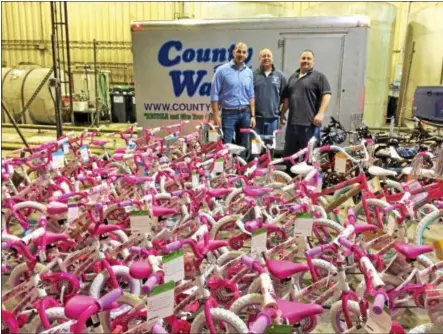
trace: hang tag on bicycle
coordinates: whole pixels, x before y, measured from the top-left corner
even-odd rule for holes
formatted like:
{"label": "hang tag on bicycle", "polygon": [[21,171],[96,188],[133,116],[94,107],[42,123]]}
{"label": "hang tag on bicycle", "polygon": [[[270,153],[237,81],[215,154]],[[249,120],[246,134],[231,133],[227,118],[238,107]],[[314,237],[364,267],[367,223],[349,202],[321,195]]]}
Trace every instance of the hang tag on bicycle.
{"label": "hang tag on bicycle", "polygon": [[69,144],[68,142],[64,142],[63,145],[63,150],[64,154],[69,154],[70,148]]}
{"label": "hang tag on bicycle", "polygon": [[208,133],[208,142],[216,142],[218,139],[218,134],[216,130],[209,130]]}
{"label": "hang tag on bicycle", "polygon": [[197,188],[199,185],[199,174],[196,172],[192,172],[192,188]]}
{"label": "hang tag on bicycle", "polygon": [[313,224],[314,220],[313,215],[312,213],[304,213],[302,214],[297,214],[296,219],[294,223],[294,236],[310,237],[312,236]]}
{"label": "hang tag on bicycle", "polygon": [[320,193],[322,192],[323,180],[323,173],[319,173],[318,175],[317,173],[317,179],[316,190],[319,194]]}
{"label": "hang tag on bicycle", "polygon": [[130,213],[130,212],[134,211],[134,206],[132,205],[127,206],[125,207],[125,211],[126,213]]}
{"label": "hang tag on bicycle", "polygon": [[137,146],[135,141],[136,141],[137,138],[136,137],[133,137],[129,138],[126,150],[126,153],[130,153],[134,151],[136,147]]}
{"label": "hang tag on bicycle", "polygon": [[162,258],[164,273],[165,273],[164,280],[167,281],[171,281],[177,282],[183,280],[185,275],[184,266],[184,254],[183,250],[178,250],[167,255]]}
{"label": "hang tag on bicycle", "polygon": [[64,159],[64,153],[62,150],[58,150],[57,152],[52,153],[52,164],[53,168],[63,168],[65,164]]}
{"label": "hang tag on bicycle", "polygon": [[338,173],[344,173],[346,172],[347,162],[348,159],[346,155],[340,152],[335,154],[335,160],[334,171]]}
{"label": "hang tag on bicycle", "polygon": [[293,327],[289,325],[275,324],[269,326],[265,329],[264,334],[292,334],[293,332]]}
{"label": "hang tag on bicycle", "polygon": [[165,284],[157,286],[152,290],[148,299],[148,304],[147,319],[149,322],[163,319],[173,314],[174,308],[174,294],[175,282],[171,280]]}
{"label": "hang tag on bicycle", "polygon": [[214,171],[217,173],[223,173],[224,169],[224,162],[223,158],[217,158],[214,165]]}
{"label": "hang tag on bicycle", "polygon": [[378,176],[373,177],[368,183],[368,187],[371,192],[374,193],[374,194],[378,192],[382,192],[382,188],[380,182],[380,180]]}
{"label": "hang tag on bicycle", "polygon": [[76,203],[68,203],[68,224],[69,224],[73,221],[79,217],[79,205]]}
{"label": "hang tag on bicycle", "polygon": [[134,232],[151,233],[152,231],[152,220],[148,210],[142,210],[140,211],[132,211],[130,214],[130,219],[131,231]]}
{"label": "hang tag on bicycle", "polygon": [[183,154],[187,154],[187,142],[185,141],[183,141],[182,146],[182,152]]}
{"label": "hang tag on bicycle", "polygon": [[435,250],[435,253],[437,257],[439,260],[443,260],[443,239],[441,240],[440,240],[433,242],[433,246]]}
{"label": "hang tag on bicycle", "polygon": [[266,245],[267,241],[267,230],[266,228],[262,228],[252,232],[251,247],[251,255],[254,257],[258,258],[262,252],[266,251],[267,249]]}
{"label": "hang tag on bicycle", "polygon": [[396,230],[398,225],[396,219],[395,215],[392,213],[391,212],[388,216],[388,220],[387,224],[386,229],[388,235],[393,236]]}
{"label": "hang tag on bicycle", "polygon": [[80,153],[82,160],[84,163],[88,163],[89,159],[88,145],[84,145],[80,147]]}
{"label": "hang tag on bicycle", "polygon": [[369,304],[368,316],[367,321],[364,327],[367,333],[389,333],[391,329],[392,325],[392,319],[387,306],[385,306],[383,312],[380,314],[374,314],[373,309],[374,297],[370,295],[368,296]]}
{"label": "hang tag on bicycle", "polygon": [[252,139],[251,142],[251,154],[258,155],[261,153],[261,146],[259,141],[255,139]]}

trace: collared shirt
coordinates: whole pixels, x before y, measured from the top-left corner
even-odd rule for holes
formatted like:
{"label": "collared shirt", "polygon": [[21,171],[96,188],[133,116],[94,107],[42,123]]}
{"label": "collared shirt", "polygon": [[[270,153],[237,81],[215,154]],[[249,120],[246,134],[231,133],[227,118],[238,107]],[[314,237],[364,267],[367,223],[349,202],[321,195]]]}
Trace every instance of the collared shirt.
{"label": "collared shirt", "polygon": [[218,67],[214,75],[211,87],[211,101],[219,101],[222,108],[236,108],[249,106],[251,98],[254,98],[253,75],[252,71],[244,64],[239,70],[233,60],[229,62]]}
{"label": "collared shirt", "polygon": [[270,118],[278,118],[279,114],[279,107],[282,101],[282,94],[287,82],[284,74],[272,65],[272,70],[267,77],[262,68],[255,70],[254,75],[254,83],[256,114],[257,117]]}
{"label": "collared shirt", "polygon": [[328,81],[325,75],[311,68],[304,76],[300,77],[300,70],[298,70],[289,78],[287,86],[283,93],[283,98],[289,98],[289,115],[288,119],[291,124],[309,126],[313,124],[313,120],[319,109],[321,104],[321,99],[324,94],[331,94],[331,89]]}

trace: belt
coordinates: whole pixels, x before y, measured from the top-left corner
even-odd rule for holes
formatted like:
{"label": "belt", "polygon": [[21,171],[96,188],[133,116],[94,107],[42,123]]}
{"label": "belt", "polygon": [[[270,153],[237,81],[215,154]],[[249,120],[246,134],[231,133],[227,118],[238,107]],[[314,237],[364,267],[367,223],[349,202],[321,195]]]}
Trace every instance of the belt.
{"label": "belt", "polygon": [[227,111],[238,112],[242,112],[249,111],[249,106],[245,106],[247,107],[231,108],[222,108],[222,111]]}

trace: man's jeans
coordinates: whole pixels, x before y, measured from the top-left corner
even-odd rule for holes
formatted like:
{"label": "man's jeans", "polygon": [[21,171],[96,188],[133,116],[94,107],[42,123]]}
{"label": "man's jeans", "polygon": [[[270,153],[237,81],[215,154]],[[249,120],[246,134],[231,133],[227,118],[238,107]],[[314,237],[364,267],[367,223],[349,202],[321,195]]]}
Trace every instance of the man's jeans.
{"label": "man's jeans", "polygon": [[226,143],[232,143],[235,133],[235,144],[242,146],[247,149],[241,153],[240,156],[245,159],[247,158],[250,144],[249,141],[249,133],[240,133],[240,128],[250,128],[250,116],[249,109],[242,112],[232,111],[222,111],[222,120],[223,142]]}
{"label": "man's jeans", "polygon": [[257,117],[256,120],[256,126],[254,130],[259,134],[262,135],[273,135],[273,133],[277,128],[278,130],[278,118],[267,118]]}

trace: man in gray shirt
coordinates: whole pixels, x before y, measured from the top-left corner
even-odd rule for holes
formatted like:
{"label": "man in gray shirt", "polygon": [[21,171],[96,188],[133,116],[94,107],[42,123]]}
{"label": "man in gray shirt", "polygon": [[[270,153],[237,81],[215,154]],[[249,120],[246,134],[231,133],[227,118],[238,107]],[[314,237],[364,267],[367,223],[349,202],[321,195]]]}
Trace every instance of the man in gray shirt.
{"label": "man in gray shirt", "polygon": [[262,135],[272,135],[274,130],[278,129],[278,119],[280,111],[280,107],[283,101],[282,94],[287,82],[283,73],[274,67],[273,62],[273,55],[270,49],[262,49],[259,55],[260,68],[256,69],[254,73],[254,86],[256,113],[256,124],[255,131]]}
{"label": "man in gray shirt", "polygon": [[293,154],[306,147],[309,140],[314,134],[317,127],[321,127],[323,120],[331,98],[331,91],[329,83],[325,75],[313,69],[314,61],[314,53],[310,50],[305,50],[300,57],[300,68],[289,78],[288,83],[283,93],[284,103],[280,116],[282,125],[286,122],[285,112],[289,106],[288,122],[286,130],[285,139],[284,156],[288,156]]}

